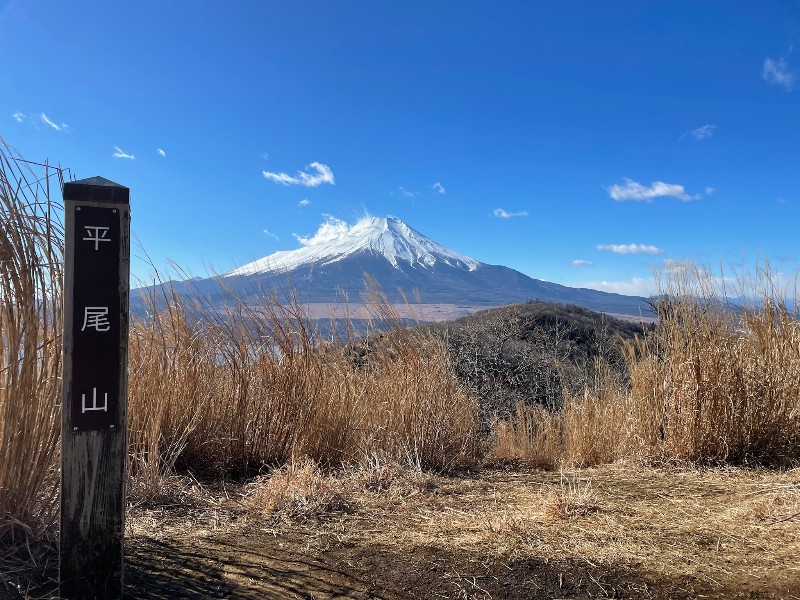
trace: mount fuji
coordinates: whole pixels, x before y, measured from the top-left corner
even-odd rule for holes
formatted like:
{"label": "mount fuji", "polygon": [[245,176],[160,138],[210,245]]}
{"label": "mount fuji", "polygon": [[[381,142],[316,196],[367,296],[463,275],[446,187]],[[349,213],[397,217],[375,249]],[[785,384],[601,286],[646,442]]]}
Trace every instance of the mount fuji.
{"label": "mount fuji", "polygon": [[644,298],[620,295],[583,288],[573,288],[532,278],[508,267],[486,264],[440,245],[395,217],[364,217],[351,227],[340,221],[328,220],[312,238],[297,238],[304,246],[295,250],[277,252],[232,270],[218,277],[168,284],[182,297],[201,296],[212,306],[223,303],[232,290],[239,299],[249,303],[261,301],[273,291],[283,300],[292,292],[302,305],[320,305],[343,302],[359,302],[370,280],[394,303],[403,304],[408,297],[423,305],[452,306],[457,312],[444,311],[445,316],[454,316],[482,308],[535,300],[577,305],[603,312],[637,315],[648,312]]}

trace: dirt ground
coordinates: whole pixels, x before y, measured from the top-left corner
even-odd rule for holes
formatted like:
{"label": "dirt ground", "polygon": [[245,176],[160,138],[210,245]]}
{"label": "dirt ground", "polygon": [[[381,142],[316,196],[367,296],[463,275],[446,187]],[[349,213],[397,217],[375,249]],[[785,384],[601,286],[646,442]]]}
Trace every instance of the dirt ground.
{"label": "dirt ground", "polygon": [[[257,486],[237,484],[212,489],[194,482],[172,496],[131,507],[126,538],[125,592],[130,599],[223,598],[261,599],[266,598],[404,598],[800,598],[800,468],[782,472],[755,470],[670,470],[617,465],[555,474],[513,468],[488,470],[467,476],[397,475],[343,495],[335,492],[336,502],[316,505],[314,493],[299,493],[291,509],[256,511]],[[3,574],[0,580],[0,598],[52,598],[55,556],[38,567]]]}

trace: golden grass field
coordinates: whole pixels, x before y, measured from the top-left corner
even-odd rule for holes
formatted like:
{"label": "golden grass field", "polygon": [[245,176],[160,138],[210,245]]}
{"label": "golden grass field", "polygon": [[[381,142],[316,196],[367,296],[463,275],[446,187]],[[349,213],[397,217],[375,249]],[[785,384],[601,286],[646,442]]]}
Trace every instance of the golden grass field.
{"label": "golden grass field", "polygon": [[[223,597],[486,598],[615,597],[640,598],[799,598],[800,325],[796,310],[766,269],[740,282],[741,295],[754,299],[743,311],[730,311],[714,274],[692,264],[664,273],[656,327],[625,347],[626,376],[598,364],[598,379],[581,394],[568,394],[558,411],[520,402],[513,414],[482,427],[477,400],[459,383],[447,345],[424,329],[401,327],[401,316],[377,294],[370,313],[384,324],[384,335],[360,364],[344,349],[354,338],[322,345],[304,322],[302,307],[263,300],[258,307],[243,305],[232,295],[225,314],[210,310],[201,321],[188,317],[179,297],[170,298],[169,307],[133,322],[130,329],[128,587],[131,598]],[[47,181],[3,155],[0,183],[0,598],[51,597],[58,500],[63,235]]]}

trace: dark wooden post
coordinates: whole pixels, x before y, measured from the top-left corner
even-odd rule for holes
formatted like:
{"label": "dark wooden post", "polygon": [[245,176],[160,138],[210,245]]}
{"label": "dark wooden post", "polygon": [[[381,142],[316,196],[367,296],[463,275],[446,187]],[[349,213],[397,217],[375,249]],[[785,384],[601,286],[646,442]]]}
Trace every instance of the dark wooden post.
{"label": "dark wooden post", "polygon": [[126,458],[127,367],[130,245],[129,189],[99,176],[63,184],[63,197],[65,204],[65,255],[62,420],[61,436],[62,444],[60,557],[60,596],[67,599],[122,599]]}

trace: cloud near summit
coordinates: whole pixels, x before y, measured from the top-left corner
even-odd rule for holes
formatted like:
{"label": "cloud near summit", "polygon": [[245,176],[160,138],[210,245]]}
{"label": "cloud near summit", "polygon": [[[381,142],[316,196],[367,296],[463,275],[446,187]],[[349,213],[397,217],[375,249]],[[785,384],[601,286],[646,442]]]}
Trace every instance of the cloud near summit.
{"label": "cloud near summit", "polygon": [[286,186],[293,185],[301,185],[307,187],[316,187],[324,183],[335,185],[335,180],[331,169],[327,165],[317,162],[312,162],[302,171],[298,171],[294,177],[285,172],[271,172],[266,170],[262,172],[263,177],[273,182],[282,184]]}
{"label": "cloud near summit", "polygon": [[308,236],[303,236],[293,233],[293,237],[303,246],[310,246],[330,241],[346,234],[350,230],[350,226],[346,222],[331,215],[325,215],[325,220],[314,235]]}

